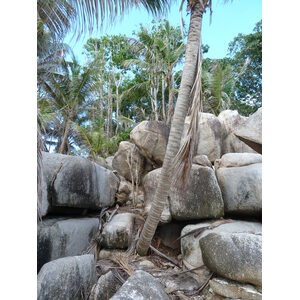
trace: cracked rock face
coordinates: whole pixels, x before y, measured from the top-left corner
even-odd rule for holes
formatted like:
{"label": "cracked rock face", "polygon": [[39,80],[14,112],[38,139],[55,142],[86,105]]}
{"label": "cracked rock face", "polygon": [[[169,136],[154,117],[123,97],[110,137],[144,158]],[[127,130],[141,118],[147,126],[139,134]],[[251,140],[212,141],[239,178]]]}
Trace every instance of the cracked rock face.
{"label": "cracked rock face", "polygon": [[98,165],[84,158],[59,154],[52,154],[43,152],[43,169],[45,178],[47,185],[48,202],[54,207],[84,208],[91,209],[98,209],[102,207],[111,206],[115,203],[115,195],[118,189],[119,180],[113,173],[113,172]]}
{"label": "cracked rock face", "polygon": [[262,236],[253,234],[245,233],[211,233],[200,240],[200,244],[203,260],[205,264],[210,270],[223,277],[243,283],[249,283],[258,286],[262,286]]}
{"label": "cracked rock face", "polygon": [[95,261],[93,255],[89,254],[89,255],[76,256],[61,258],[50,262],[44,265],[38,274],[37,283],[37,300],[56,299],[72,299],[76,300],[87,299],[88,296],[93,285],[97,281]]}
{"label": "cracked rock face", "polygon": [[234,133],[239,139],[248,145],[257,152],[262,153],[262,108],[259,108],[255,113],[250,116],[249,117],[246,122],[241,125],[237,127]]}
{"label": "cracked rock face", "polygon": [[240,115],[237,110],[223,110],[218,116],[219,121],[221,122],[222,132],[222,154],[229,153],[256,153],[254,150],[238,138],[234,133],[235,130],[246,122],[248,118]]}
{"label": "cracked rock face", "polygon": [[147,272],[140,270],[136,270],[129,278],[111,299],[112,300],[147,300],[151,299],[160,300],[168,300],[170,299],[160,282]]}
{"label": "cracked rock face", "polygon": [[58,218],[48,219],[38,223],[37,236],[37,266],[39,271],[44,264],[50,261],[67,256],[79,255],[89,247],[92,238],[98,228],[99,222],[98,218],[79,218],[65,219],[67,218]]}

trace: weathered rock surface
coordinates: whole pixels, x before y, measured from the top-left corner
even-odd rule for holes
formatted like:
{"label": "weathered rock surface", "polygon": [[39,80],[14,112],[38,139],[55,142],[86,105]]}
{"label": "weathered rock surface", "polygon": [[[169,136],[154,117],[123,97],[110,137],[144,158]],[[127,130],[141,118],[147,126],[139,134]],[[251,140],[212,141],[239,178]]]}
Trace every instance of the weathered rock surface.
{"label": "weathered rock surface", "polygon": [[[39,204],[39,212],[41,217],[42,217],[46,216],[51,209],[51,206],[48,199],[47,183],[46,178],[46,174],[45,176],[43,171],[42,171],[40,175],[41,177],[41,196]],[[42,169],[43,170],[43,166]]]}
{"label": "weathered rock surface", "polygon": [[169,127],[162,122],[158,121],[143,121],[136,126],[131,132],[130,137],[133,142],[139,149],[144,156],[156,167],[162,166],[163,161],[165,154],[168,140],[169,132]]}
{"label": "weathered rock surface", "polygon": [[124,177],[120,176],[120,183],[117,194],[117,202],[119,205],[123,205],[127,200],[128,202],[130,194],[132,191],[132,183],[126,180]]}
{"label": "weathered rock surface", "polygon": [[234,133],[237,137],[248,145],[257,152],[262,153],[262,108],[259,108],[255,113],[250,116],[249,117],[245,123],[237,127],[237,128],[234,132]]}
{"label": "weathered rock surface", "polygon": [[219,114],[218,118],[221,123],[222,131],[222,155],[226,153],[244,153],[242,152],[251,153],[257,153],[253,149],[239,139],[234,133],[235,130],[246,122],[248,118],[243,116],[239,115],[238,111],[234,110],[225,110]]}
{"label": "weathered rock surface", "polygon": [[221,168],[236,167],[240,167],[258,163],[262,163],[262,155],[257,153],[228,153],[223,155],[221,159],[216,160],[214,165],[215,169]]}
{"label": "weathered rock surface", "polygon": [[[226,223],[212,229],[205,229],[201,234],[196,237],[192,234],[186,236],[181,239],[181,251],[183,259],[183,262],[188,269],[199,267],[204,265],[201,248],[200,249],[199,241],[210,233],[244,233],[261,234],[262,230],[262,225],[258,222],[236,221],[231,221],[230,223]],[[194,230],[206,227],[211,225],[214,221],[209,222],[205,222],[193,225],[187,225],[182,229],[181,236],[183,236],[188,233]]]}
{"label": "weathered rock surface", "polygon": [[89,299],[90,300],[99,300],[110,299],[122,285],[118,279],[114,276],[112,271],[108,271],[108,272],[100,277],[96,285],[93,286]]}
{"label": "weathered rock surface", "polygon": [[[191,170],[191,177],[188,179],[184,188],[172,185],[170,189],[168,200],[165,205],[161,220],[161,221],[170,222],[171,218],[178,220],[189,220],[211,218],[217,218],[223,216],[224,212],[224,206],[220,189],[214,172],[212,168],[193,164]],[[148,173],[144,178],[143,183],[145,193],[146,211],[150,206],[154,199],[155,193],[159,180],[159,176],[161,169],[157,169]],[[168,212],[170,209],[170,215]]]}
{"label": "weathered rock surface", "polygon": [[117,292],[110,300],[147,300],[151,299],[160,300],[169,300],[169,298],[160,282],[152,276],[144,271],[140,270],[136,270]]}
{"label": "weathered rock surface", "polygon": [[[201,113],[199,120],[199,131],[200,137],[197,150],[197,155],[206,155],[211,162],[213,162],[221,156],[221,124],[217,117],[212,114],[208,113]],[[190,117],[188,116],[185,120],[184,129],[181,141],[183,144],[183,140],[187,133],[188,128],[190,123]]]}
{"label": "weathered rock surface", "polygon": [[260,217],[262,212],[262,163],[255,163],[247,166],[237,167],[217,168],[216,173],[219,185],[221,189],[224,203],[225,215],[244,216],[253,216]]}
{"label": "weathered rock surface", "polygon": [[215,293],[225,297],[228,297],[236,299],[255,300],[261,300],[262,298],[262,294],[251,285],[247,284],[242,284],[232,281],[221,278],[213,278],[209,283],[210,286]]}
{"label": "weathered rock surface", "polygon": [[97,218],[75,218],[71,219],[61,218],[53,218],[38,223],[37,236],[37,266],[39,271],[44,264],[50,261],[67,256],[79,255],[89,247],[91,239],[97,230],[99,222]]}
{"label": "weathered rock surface", "polygon": [[111,249],[127,249],[131,243],[133,227],[134,223],[134,215],[130,213],[121,213],[114,216],[109,223],[104,226],[101,237],[101,243],[104,248]]}
{"label": "weathered rock surface", "polygon": [[105,158],[99,156],[94,160],[92,161],[99,165],[103,167],[104,168],[111,170],[113,170],[112,166],[111,166],[107,163]]}
{"label": "weathered rock surface", "polygon": [[108,165],[110,169],[113,169],[112,165],[112,161],[114,157],[115,156],[110,156],[106,158],[105,159],[107,165]]}
{"label": "weathered rock surface", "polygon": [[209,161],[207,156],[205,155],[195,155],[197,156],[193,157],[192,163],[195,164],[197,164],[203,166],[212,167],[212,165],[210,161]]}
{"label": "weathered rock surface", "polygon": [[140,182],[144,169],[146,161],[144,157],[143,157],[138,149],[134,144],[127,141],[122,141],[119,145],[118,151],[116,152],[112,161],[113,170],[117,170],[119,174],[129,181]]}
{"label": "weathered rock surface", "polygon": [[174,275],[174,271],[170,270],[163,270],[159,271],[155,271],[151,274],[158,278],[161,283],[165,288],[166,293],[169,294],[175,292],[175,291],[194,292],[199,289],[202,283],[200,281],[198,277],[193,274],[189,273],[184,273],[176,275]]}
{"label": "weathered rock surface", "polygon": [[212,218],[218,218],[224,216],[224,206],[220,189],[214,172],[212,168],[193,164],[191,170],[191,176],[187,181],[185,187],[181,187],[172,185],[170,189],[170,209],[172,218],[179,220],[190,220]]}
{"label": "weathered rock surface", "polygon": [[59,154],[52,154],[43,152],[43,168],[45,177],[47,184],[48,200],[52,206],[63,207],[79,208],[98,209],[107,206],[112,206],[115,202],[115,195],[118,188],[119,182],[118,178],[109,170],[102,167],[84,158]]}
{"label": "weathered rock surface", "polygon": [[80,300],[87,298],[93,285],[97,281],[95,261],[93,255],[84,255],[80,256],[77,256],[61,258],[50,262],[44,265],[38,274],[37,283],[37,300],[64,299]]}
{"label": "weathered rock surface", "polygon": [[[154,200],[156,189],[158,185],[160,172],[161,172],[161,168],[154,170],[150,172],[144,177],[143,182],[144,193],[145,209],[146,214],[150,211],[151,205]],[[167,223],[171,222],[172,219],[170,211],[169,198],[170,197],[168,197],[163,210],[160,221],[162,223]]]}
{"label": "weathered rock surface", "polygon": [[223,277],[244,283],[248,283],[261,286],[262,282],[262,236],[248,233],[211,233],[199,240],[204,263],[210,270]]}

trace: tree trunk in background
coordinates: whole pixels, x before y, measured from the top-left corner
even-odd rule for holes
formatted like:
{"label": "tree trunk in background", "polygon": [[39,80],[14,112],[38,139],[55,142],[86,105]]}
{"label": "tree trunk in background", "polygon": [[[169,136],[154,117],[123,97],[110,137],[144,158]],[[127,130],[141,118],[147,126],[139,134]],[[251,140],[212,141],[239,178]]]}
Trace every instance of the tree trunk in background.
{"label": "tree trunk in background", "polygon": [[172,69],[170,73],[169,71],[168,79],[169,89],[169,101],[168,112],[167,121],[167,125],[170,126],[173,114],[173,85],[174,81]]}
{"label": "tree trunk in background", "polygon": [[116,87],[116,119],[117,123],[116,130],[116,134],[118,133],[119,125],[119,94],[118,90],[119,86],[117,84]]}
{"label": "tree trunk in background", "polygon": [[64,131],[63,139],[59,149],[59,153],[63,154],[65,151],[67,144],[70,128],[71,122],[69,118],[66,121],[66,123]]}
{"label": "tree trunk in background", "polygon": [[145,223],[139,240],[137,244],[137,251],[139,255],[146,255],[157,227],[170,187],[171,182],[170,173],[174,158],[178,151],[184,126],[184,121],[188,111],[189,106],[191,89],[195,80],[197,65],[197,57],[199,50],[201,37],[202,17],[208,0],[198,1],[191,7],[191,16],[186,51],[186,57],[183,70],[181,84],[170,132],[167,148],[160,176],[159,182],[151,208]]}
{"label": "tree trunk in background", "polygon": [[165,90],[165,79],[163,74],[162,77],[162,119],[166,122],[165,106],[165,94],[164,96]]}
{"label": "tree trunk in background", "polygon": [[112,128],[112,96],[111,79],[109,82],[108,93],[107,110],[107,129],[106,133],[108,138],[110,137],[110,135]]}
{"label": "tree trunk in background", "polygon": [[102,74],[100,77],[99,93],[99,102],[100,116],[102,120],[103,116],[103,111],[104,107],[103,104],[104,96],[103,91],[103,87]]}

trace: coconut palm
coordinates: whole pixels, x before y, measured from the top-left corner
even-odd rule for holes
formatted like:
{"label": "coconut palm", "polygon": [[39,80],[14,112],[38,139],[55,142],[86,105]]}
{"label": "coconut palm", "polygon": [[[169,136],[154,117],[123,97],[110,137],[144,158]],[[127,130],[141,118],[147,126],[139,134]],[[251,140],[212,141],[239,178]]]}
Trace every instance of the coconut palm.
{"label": "coconut palm", "polygon": [[[138,39],[128,38],[132,45],[132,49],[138,58],[127,60],[124,63],[125,66],[137,66],[144,70],[148,75],[145,81],[134,86],[130,89],[145,88],[149,91],[152,109],[154,113],[155,120],[159,120],[159,109],[162,111],[162,120],[167,121],[167,118],[165,109],[166,105],[165,100],[165,91],[168,86],[169,90],[169,99],[168,120],[171,120],[173,104],[174,86],[173,88],[174,78],[174,68],[179,63],[183,56],[185,48],[184,43],[182,42],[180,30],[181,29],[172,27],[166,19],[156,27],[153,27],[151,33],[149,30],[142,26],[137,34]],[[161,103],[159,103],[158,95],[161,88]],[[126,94],[131,91],[126,91],[125,94]]]}
{"label": "coconut palm", "polygon": [[163,108],[163,112],[164,118],[167,124],[170,125],[173,114],[174,87],[174,69],[176,65],[180,62],[183,57],[185,49],[185,45],[183,42],[180,30],[179,28],[175,28],[170,25],[169,21],[165,20],[162,24],[160,24],[157,30],[156,37],[156,44],[159,56],[163,67],[162,84],[162,94],[164,97],[164,88],[166,81],[169,89],[168,105],[168,109],[167,116],[165,116],[164,109],[164,105],[162,104]]}
{"label": "coconut palm", "polygon": [[63,61],[62,65],[64,73],[59,74],[55,74],[48,80],[43,83],[43,88],[45,92],[44,100],[48,103],[49,108],[48,113],[55,112],[55,118],[51,120],[53,133],[57,133],[56,138],[58,139],[57,146],[57,152],[62,153],[66,153],[69,148],[70,150],[70,138],[72,122],[77,121],[80,117],[80,113],[85,107],[89,95],[91,84],[91,75],[89,69],[82,70],[74,56],[72,62]]}
{"label": "coconut palm", "polygon": [[203,86],[203,110],[217,115],[223,110],[229,109],[231,104],[231,100],[234,88],[235,83],[233,71],[231,66],[225,62],[213,61],[211,65],[208,69],[204,69],[202,74],[203,74],[202,82]]}
{"label": "coconut palm", "polygon": [[38,33],[42,31],[43,26],[47,27],[53,37],[60,39],[73,27],[75,33],[76,31],[78,37],[88,30],[89,32],[93,31],[94,26],[99,27],[98,24],[103,25],[103,21],[107,19],[112,23],[116,18],[118,16],[122,16],[126,12],[135,7],[144,7],[147,11],[155,15],[166,12],[169,8],[170,2],[169,0],[122,0],[118,1],[104,0],[85,0],[81,1],[77,0],[58,0],[54,1],[48,0],[37,0],[37,11]]}
{"label": "coconut palm", "polygon": [[[109,18],[112,23],[116,16],[121,15],[121,16],[127,11],[134,7],[143,7],[149,12],[155,15],[164,12],[169,9],[170,0],[123,0],[119,1],[101,0],[85,0],[81,1],[77,0],[59,0],[55,1],[47,0],[37,0],[37,35],[38,47],[42,48],[43,46],[41,41],[44,33],[49,32],[55,41],[62,38],[73,25],[78,38],[87,28],[91,32],[95,23],[98,25],[99,21],[103,24],[103,20]],[[39,185],[42,171],[41,152],[41,141],[39,140],[37,144],[37,149],[38,167],[37,171],[38,181],[38,192],[41,188]],[[39,200],[38,202],[38,212],[39,210]],[[40,218],[39,212],[38,217]],[[40,194],[38,193],[38,198]]]}
{"label": "coconut palm", "polygon": [[[202,17],[207,7],[211,5],[211,0],[193,0],[188,3],[190,11],[190,22],[186,49],[185,56],[185,60],[179,93],[171,126],[169,138],[158,186],[156,190],[155,197],[146,221],[143,228],[140,238],[137,244],[137,252],[141,255],[146,255],[160,219],[163,208],[169,192],[171,181],[170,176],[175,157],[179,150],[181,138],[184,126],[184,121],[188,111],[191,96],[194,90],[194,99],[200,98],[201,84],[201,57],[200,53],[201,47],[201,39]],[[196,122],[191,122],[191,124],[196,124]],[[194,86],[195,80],[197,84]]]}

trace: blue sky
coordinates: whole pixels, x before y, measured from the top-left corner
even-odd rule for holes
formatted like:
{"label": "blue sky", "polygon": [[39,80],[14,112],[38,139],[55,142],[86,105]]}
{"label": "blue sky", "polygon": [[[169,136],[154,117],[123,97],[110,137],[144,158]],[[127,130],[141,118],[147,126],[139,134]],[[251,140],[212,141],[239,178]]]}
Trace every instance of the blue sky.
{"label": "blue sky", "polygon": [[[262,19],[262,0],[238,0],[230,1],[226,4],[221,0],[214,0],[212,5],[213,11],[211,25],[209,21],[209,11],[204,16],[202,34],[202,42],[210,46],[209,51],[206,56],[212,58],[221,58],[226,56],[229,42],[239,33],[251,33],[257,21]],[[102,32],[94,33],[91,35],[87,34],[77,42],[71,39],[71,33],[66,37],[65,42],[69,44],[73,49],[74,53],[81,63],[84,63],[84,57],[82,54],[83,46],[89,37],[99,37],[106,34],[124,34],[131,37],[133,31],[139,30],[139,24],[150,27],[153,17],[147,13],[144,9],[133,9],[125,15],[122,20],[118,20],[113,26],[105,26]],[[173,26],[180,26],[180,15],[179,11],[180,1],[175,1],[169,13],[164,18],[168,19]],[[185,24],[188,29],[189,17],[186,12],[186,5],[183,6],[183,16]]]}

